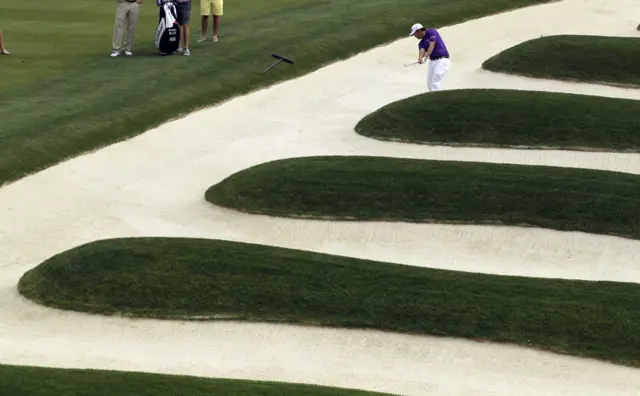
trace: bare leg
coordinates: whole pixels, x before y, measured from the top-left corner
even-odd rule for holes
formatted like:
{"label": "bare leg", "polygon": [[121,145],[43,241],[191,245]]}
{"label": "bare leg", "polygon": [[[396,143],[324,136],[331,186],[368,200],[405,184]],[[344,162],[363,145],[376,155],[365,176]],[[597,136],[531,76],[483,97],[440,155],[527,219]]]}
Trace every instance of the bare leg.
{"label": "bare leg", "polygon": [[214,31],[213,33],[214,41],[218,41],[219,28],[220,22],[220,16],[215,16],[214,14],[213,19]]}
{"label": "bare leg", "polygon": [[189,48],[189,39],[190,29],[188,24],[182,26],[182,33],[184,37],[184,48],[187,49]]}
{"label": "bare leg", "polygon": [[208,20],[208,14],[207,16],[203,15],[201,19],[201,40],[198,41],[203,41],[206,39],[206,35]]}
{"label": "bare leg", "polygon": [[2,33],[0,30],[0,53],[7,55],[11,54],[6,49],[4,46],[3,38]]}

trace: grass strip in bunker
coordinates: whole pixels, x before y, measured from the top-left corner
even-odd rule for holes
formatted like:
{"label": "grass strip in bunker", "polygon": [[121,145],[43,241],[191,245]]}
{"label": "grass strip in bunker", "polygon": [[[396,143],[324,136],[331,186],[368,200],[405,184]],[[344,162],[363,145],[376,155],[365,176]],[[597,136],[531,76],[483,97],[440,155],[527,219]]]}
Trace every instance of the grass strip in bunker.
{"label": "grass strip in bunker", "polygon": [[233,396],[237,395],[270,396],[292,395],[301,396],[371,396],[384,394],[357,390],[289,383],[207,378],[188,376],[135,372],[109,371],[104,370],[66,369],[25,366],[0,365],[0,395],[13,396],[130,396],[134,395],[173,396],[207,396],[218,395]]}
{"label": "grass strip in bunker", "polygon": [[461,89],[422,94],[391,103],[364,117],[356,126],[356,131],[361,135],[382,140],[439,145],[514,148],[557,149],[601,151],[640,152],[640,101],[563,93],[491,89]]}
{"label": "grass strip in bunker", "polygon": [[482,67],[487,70],[531,77],[603,84],[636,88],[640,88],[640,39],[633,37],[615,37],[592,35],[555,35],[530,40],[505,50],[495,55],[484,62]]}
{"label": "grass strip in bunker", "polygon": [[154,237],[112,239],[96,241],[53,256],[25,274],[19,283],[20,293],[44,305],[70,310],[160,318],[211,320],[224,319],[305,324],[371,329],[508,342],[557,352],[603,359],[618,363],[640,366],[640,284],[501,276],[416,267],[262,245],[216,240]]}
{"label": "grass strip in bunker", "polygon": [[529,226],[565,231],[578,231],[640,239],[640,175],[585,169],[556,167],[357,156],[321,156],[279,160],[258,165],[233,174],[206,190],[205,197],[211,203],[249,213],[296,218],[365,221],[389,221]]}

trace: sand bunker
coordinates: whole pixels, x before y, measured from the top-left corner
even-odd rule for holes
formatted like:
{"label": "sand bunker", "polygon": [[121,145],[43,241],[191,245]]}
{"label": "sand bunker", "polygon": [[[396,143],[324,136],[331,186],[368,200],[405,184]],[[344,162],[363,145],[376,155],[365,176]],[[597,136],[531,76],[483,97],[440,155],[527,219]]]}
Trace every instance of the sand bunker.
{"label": "sand bunker", "polygon": [[[70,367],[99,368],[314,383],[414,395],[630,395],[640,390],[640,370],[509,346],[375,332],[239,323],[190,323],[110,318],[47,309],[30,303],[18,294],[15,285],[22,274],[52,255],[89,241],[111,237],[164,235],[232,239],[417,265],[482,272],[531,276],[640,281],[640,242],[619,238],[531,229],[367,223],[330,223],[249,216],[211,206],[202,198],[206,188],[237,171],[270,160],[307,155],[369,155],[581,167],[640,173],[640,154],[631,154],[451,148],[381,142],[357,135],[352,128],[362,117],[381,106],[425,91],[426,68],[402,66],[415,57],[416,40],[408,37],[307,75],[171,122],[135,138],[74,159],[0,189],[0,363]],[[520,10],[440,29],[453,55],[452,68],[443,85],[445,89],[482,87],[545,90],[640,99],[640,91],[506,76],[480,70],[481,62],[503,49],[540,35],[563,34],[638,35],[635,28],[640,10],[637,0],[571,0]]]}

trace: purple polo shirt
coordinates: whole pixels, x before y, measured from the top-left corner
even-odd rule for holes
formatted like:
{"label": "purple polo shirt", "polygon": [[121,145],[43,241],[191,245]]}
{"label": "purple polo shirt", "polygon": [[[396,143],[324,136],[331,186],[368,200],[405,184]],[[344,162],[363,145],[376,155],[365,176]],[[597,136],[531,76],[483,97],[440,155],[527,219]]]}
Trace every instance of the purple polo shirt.
{"label": "purple polo shirt", "polygon": [[433,51],[430,56],[430,59],[441,57],[449,57],[449,53],[442,38],[436,29],[430,28],[425,31],[425,37],[418,42],[419,49],[423,49],[428,50],[429,44],[431,42],[435,42],[435,45]]}

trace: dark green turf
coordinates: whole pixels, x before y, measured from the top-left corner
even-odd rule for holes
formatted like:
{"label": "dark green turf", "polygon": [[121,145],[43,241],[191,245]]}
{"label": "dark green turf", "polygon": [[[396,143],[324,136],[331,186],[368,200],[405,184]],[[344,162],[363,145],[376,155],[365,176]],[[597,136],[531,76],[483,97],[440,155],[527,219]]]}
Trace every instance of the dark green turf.
{"label": "dark green turf", "polygon": [[465,89],[429,93],[407,98],[387,105],[364,117],[354,128],[359,134],[377,139],[415,143],[461,146],[507,147],[610,151],[640,151],[640,101],[548,92],[488,89]]}
{"label": "dark green turf", "polygon": [[558,35],[539,38],[524,42],[506,50],[490,58],[483,63],[483,68],[491,71],[508,73],[540,78],[556,79],[594,83],[628,86],[640,88],[640,38],[628,37],[585,36],[573,35]]}
{"label": "dark green turf", "polygon": [[287,395],[306,396],[349,396],[382,395],[384,394],[355,390],[288,383],[204,378],[188,376],[168,375],[147,373],[94,370],[60,369],[24,366],[0,365],[0,395],[7,396],[215,396],[219,395],[230,396],[283,396]]}
{"label": "dark green turf", "polygon": [[640,238],[640,175],[571,168],[375,157],[353,157],[329,156],[288,159],[261,164],[235,173],[207,190],[204,197],[212,203],[246,212],[276,216],[342,220],[390,221],[495,224],[518,226],[529,226]]}
{"label": "dark green turf", "polygon": [[[89,150],[131,137],[177,116],[280,81],[305,74],[329,63],[407,35],[409,27],[417,20],[434,27],[451,24],[522,6],[547,3],[552,0],[374,0],[358,2],[340,0],[247,0],[225,4],[219,43],[196,43],[199,34],[199,1],[193,2],[191,30],[191,56],[160,57],[152,44],[159,11],[152,0],[147,0],[143,5],[132,57],[109,58],[116,1],[69,0],[63,3],[0,0],[2,30],[12,55],[0,58],[2,77],[0,81],[0,185]],[[273,62],[273,51],[294,58],[296,65],[282,64],[263,75],[259,74]]]}
{"label": "dark green turf", "polygon": [[441,270],[400,265],[266,246],[215,240],[162,238],[141,238],[97,241],[54,256],[26,274],[19,282],[20,292],[28,298],[49,306],[88,312],[166,318],[196,317],[201,320],[214,318],[366,328],[507,342],[564,353],[605,359],[613,362],[639,366],[640,360],[640,285],[631,283],[596,282],[500,276]]}

